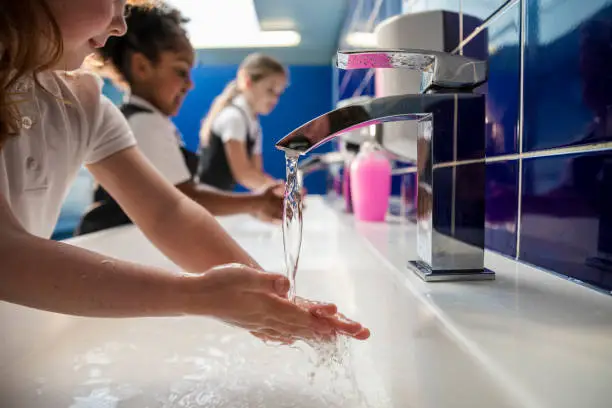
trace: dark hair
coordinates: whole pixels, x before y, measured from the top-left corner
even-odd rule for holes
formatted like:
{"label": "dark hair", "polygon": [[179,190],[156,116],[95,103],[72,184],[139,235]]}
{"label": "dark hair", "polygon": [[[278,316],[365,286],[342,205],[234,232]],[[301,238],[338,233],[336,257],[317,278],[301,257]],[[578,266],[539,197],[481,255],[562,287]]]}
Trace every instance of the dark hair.
{"label": "dark hair", "polygon": [[102,64],[102,71],[109,67],[111,72],[119,77],[111,79],[127,82],[128,86],[132,82],[131,73],[131,58],[134,53],[141,53],[151,61],[157,63],[163,51],[180,51],[191,46],[185,29],[183,25],[189,21],[177,10],[160,1],[153,6],[143,6],[137,5],[129,6],[127,10],[127,33],[122,37],[114,37],[109,39],[104,47],[98,50],[98,58]]}

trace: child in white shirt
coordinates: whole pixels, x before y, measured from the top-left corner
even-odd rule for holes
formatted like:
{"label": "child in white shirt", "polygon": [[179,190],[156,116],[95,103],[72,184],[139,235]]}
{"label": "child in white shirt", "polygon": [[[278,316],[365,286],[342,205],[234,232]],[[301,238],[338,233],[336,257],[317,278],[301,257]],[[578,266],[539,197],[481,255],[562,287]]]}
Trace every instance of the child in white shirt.
{"label": "child in white shirt", "polygon": [[[80,67],[85,57],[104,45],[110,36],[125,34],[125,0],[22,0],[4,3],[0,19],[0,289],[0,300],[56,312],[85,316],[125,317],[129,316],[208,315],[250,330],[259,337],[288,341],[338,332],[365,339],[370,334],[360,324],[343,320],[333,305],[295,304],[287,301],[288,280],[283,276],[264,273],[259,266],[221,227],[207,211],[180,192],[159,173],[139,151],[125,119],[116,107],[101,94],[100,83],[94,76],[83,72],[68,72]],[[115,259],[48,239],[69,186],[83,162],[98,181],[117,201],[128,215],[160,250],[188,272],[178,276],[163,270]]]}

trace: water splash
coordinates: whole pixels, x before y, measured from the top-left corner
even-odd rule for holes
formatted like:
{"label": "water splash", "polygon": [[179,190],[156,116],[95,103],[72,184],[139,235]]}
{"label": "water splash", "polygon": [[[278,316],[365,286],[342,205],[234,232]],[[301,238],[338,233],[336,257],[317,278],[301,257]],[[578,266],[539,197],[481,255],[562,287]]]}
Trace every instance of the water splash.
{"label": "water splash", "polygon": [[298,155],[286,154],[286,174],[287,178],[286,183],[284,201],[284,207],[282,227],[286,274],[290,282],[290,288],[288,296],[291,301],[295,301],[296,287],[296,277],[302,241],[302,229],[303,223],[302,212],[303,208],[302,197],[302,189],[298,173]]}
{"label": "water splash", "polygon": [[323,390],[321,397],[328,406],[349,406],[347,405],[337,405],[337,401],[350,402],[350,407],[361,408],[373,408],[362,391],[359,385],[352,362],[352,354],[350,348],[350,340],[344,336],[338,336],[334,342],[324,342],[310,341],[306,342],[313,352],[310,358],[312,368],[307,374],[310,385]]}

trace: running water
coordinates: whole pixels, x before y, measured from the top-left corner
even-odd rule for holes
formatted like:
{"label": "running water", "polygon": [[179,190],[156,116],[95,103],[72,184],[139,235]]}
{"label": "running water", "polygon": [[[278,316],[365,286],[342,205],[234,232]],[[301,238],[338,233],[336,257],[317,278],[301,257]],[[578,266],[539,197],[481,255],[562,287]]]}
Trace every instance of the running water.
{"label": "running water", "polygon": [[302,190],[298,172],[298,161],[299,155],[286,153],[286,174],[287,178],[285,190],[283,219],[282,224],[286,274],[290,281],[289,300],[295,301],[296,289],[296,277],[302,240],[302,224],[303,226],[302,213],[303,206],[302,199]]}
{"label": "running water", "polygon": [[[359,388],[356,378],[350,363],[351,358],[349,347],[348,338],[339,335],[334,341],[330,342],[322,341],[304,340],[314,354],[309,357],[312,368],[308,373],[308,380],[312,386],[322,387],[325,391],[320,397],[325,400],[327,406],[336,406],[332,400],[351,401],[358,408],[372,408]],[[303,220],[302,215],[303,206],[302,187],[298,169],[298,163],[299,155],[286,153],[286,181],[282,227],[286,274],[291,283],[288,297],[292,302],[296,302],[296,278],[302,241]]]}

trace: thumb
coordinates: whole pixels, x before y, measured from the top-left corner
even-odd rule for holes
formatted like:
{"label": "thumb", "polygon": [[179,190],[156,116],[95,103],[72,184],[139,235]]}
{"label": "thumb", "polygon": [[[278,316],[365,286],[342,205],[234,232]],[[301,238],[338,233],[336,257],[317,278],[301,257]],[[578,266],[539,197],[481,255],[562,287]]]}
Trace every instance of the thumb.
{"label": "thumb", "polygon": [[250,290],[258,292],[271,293],[284,297],[287,295],[290,287],[290,282],[284,275],[254,271],[250,276],[246,284]]}

